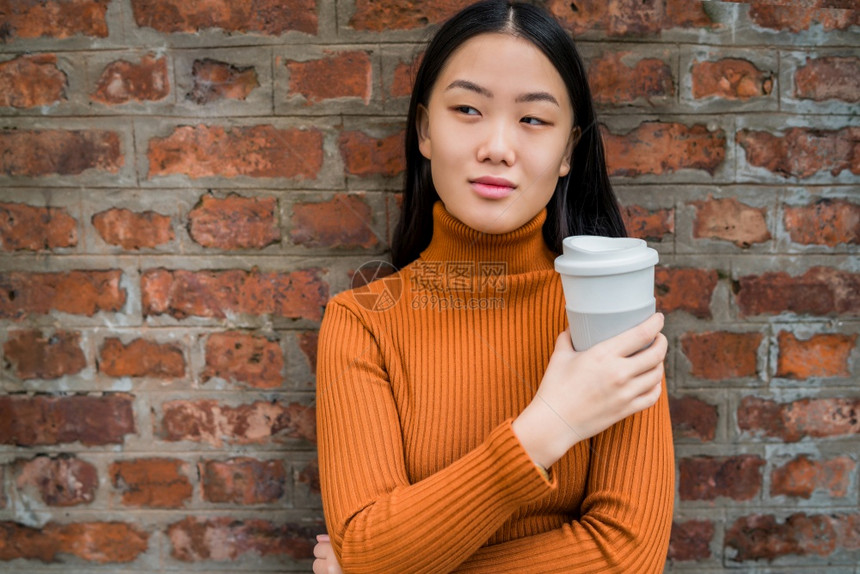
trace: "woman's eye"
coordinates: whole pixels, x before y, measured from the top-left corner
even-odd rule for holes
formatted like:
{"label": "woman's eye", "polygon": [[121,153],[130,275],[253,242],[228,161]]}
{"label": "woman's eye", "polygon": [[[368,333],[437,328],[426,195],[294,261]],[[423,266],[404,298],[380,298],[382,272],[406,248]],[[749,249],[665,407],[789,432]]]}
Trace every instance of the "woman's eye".
{"label": "woman's eye", "polygon": [[522,119],[521,121],[529,125],[545,125],[548,123],[540,119],[533,117],[528,116],[523,118]]}
{"label": "woman's eye", "polygon": [[468,115],[479,115],[479,111],[470,106],[462,105],[464,106],[456,106],[454,109],[458,112]]}

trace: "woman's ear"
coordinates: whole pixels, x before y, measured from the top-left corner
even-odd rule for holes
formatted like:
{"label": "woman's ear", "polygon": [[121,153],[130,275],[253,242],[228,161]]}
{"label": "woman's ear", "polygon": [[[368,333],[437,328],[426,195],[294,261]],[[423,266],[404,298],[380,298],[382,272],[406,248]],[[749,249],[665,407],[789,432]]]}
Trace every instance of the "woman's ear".
{"label": "woman's ear", "polygon": [[575,148],[581,136],[581,128],[578,126],[574,126],[571,131],[564,153],[559,170],[559,177],[564,177],[570,172],[572,155]]}
{"label": "woman's ear", "polygon": [[432,147],[429,132],[429,113],[425,105],[418,105],[416,117],[416,127],[418,138],[418,144],[420,153],[429,161],[431,158],[431,151]]}

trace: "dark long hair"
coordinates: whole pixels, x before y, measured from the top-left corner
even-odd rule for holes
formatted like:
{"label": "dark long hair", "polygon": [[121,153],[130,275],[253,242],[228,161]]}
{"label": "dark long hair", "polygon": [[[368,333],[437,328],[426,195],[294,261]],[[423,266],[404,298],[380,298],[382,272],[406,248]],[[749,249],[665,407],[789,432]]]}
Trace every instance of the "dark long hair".
{"label": "dark long hair", "polygon": [[547,206],[547,217],[542,231],[547,247],[560,254],[562,239],[571,235],[627,236],[617,201],[611,187],[605,163],[603,145],[596,120],[585,68],[571,38],[554,18],[542,9],[528,4],[503,0],[487,0],[469,6],[444,23],[434,36],[425,52],[415,78],[408,114],[405,139],[406,165],[404,192],[400,220],[395,231],[392,247],[392,261],[398,269],[415,260],[428,245],[432,236],[432,206],[439,198],[432,181],[430,162],[420,154],[416,121],[419,105],[427,106],[431,91],[443,66],[454,51],[470,38],[486,33],[508,33],[528,40],[541,50],[558,71],[566,86],[573,109],[574,125],[581,129],[581,135],[572,152],[570,173],[558,180],[555,191]]}

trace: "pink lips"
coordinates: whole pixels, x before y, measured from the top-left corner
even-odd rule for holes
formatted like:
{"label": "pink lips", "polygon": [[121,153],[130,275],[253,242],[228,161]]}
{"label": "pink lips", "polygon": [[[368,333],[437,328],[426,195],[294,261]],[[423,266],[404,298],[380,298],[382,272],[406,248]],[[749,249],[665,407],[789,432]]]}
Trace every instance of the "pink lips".
{"label": "pink lips", "polygon": [[470,181],[472,189],[480,196],[489,199],[500,199],[506,197],[511,194],[516,186],[515,184],[503,178],[491,177],[488,176],[475,179]]}

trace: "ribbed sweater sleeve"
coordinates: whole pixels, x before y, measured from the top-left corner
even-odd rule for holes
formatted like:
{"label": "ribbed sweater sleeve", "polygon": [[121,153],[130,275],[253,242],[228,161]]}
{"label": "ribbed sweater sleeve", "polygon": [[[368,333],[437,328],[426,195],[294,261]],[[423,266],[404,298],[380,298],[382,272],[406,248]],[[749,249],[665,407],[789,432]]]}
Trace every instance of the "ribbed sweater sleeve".
{"label": "ribbed sweater sleeve", "polygon": [[325,516],[332,542],[345,573],[450,572],[475,553],[516,509],[545,497],[556,486],[545,481],[511,430],[510,419],[501,424],[478,446],[447,467],[411,485],[407,475],[398,412],[377,338],[357,314],[334,299],[328,306],[320,331],[317,379],[317,407],[321,489]]}

